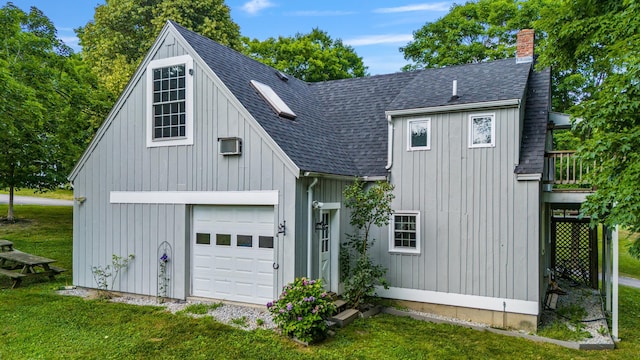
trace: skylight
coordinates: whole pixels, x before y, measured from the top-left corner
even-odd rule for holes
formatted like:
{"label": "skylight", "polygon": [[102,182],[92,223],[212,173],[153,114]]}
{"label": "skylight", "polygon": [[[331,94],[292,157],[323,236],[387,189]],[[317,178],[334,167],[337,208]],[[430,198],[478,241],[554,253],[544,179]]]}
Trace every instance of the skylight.
{"label": "skylight", "polygon": [[288,106],[274,91],[271,87],[267,85],[254,80],[250,80],[251,84],[261,95],[270,105],[278,115],[287,118],[291,119],[295,119],[296,115]]}

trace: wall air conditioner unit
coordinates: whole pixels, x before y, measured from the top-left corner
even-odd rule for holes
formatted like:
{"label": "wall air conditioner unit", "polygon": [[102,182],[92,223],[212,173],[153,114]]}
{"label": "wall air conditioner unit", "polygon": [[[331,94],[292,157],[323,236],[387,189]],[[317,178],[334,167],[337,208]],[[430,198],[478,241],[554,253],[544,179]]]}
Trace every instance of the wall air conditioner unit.
{"label": "wall air conditioner unit", "polygon": [[225,156],[234,155],[240,155],[242,150],[242,140],[237,137],[229,137],[227,138],[218,138],[219,147],[219,151],[221,155]]}

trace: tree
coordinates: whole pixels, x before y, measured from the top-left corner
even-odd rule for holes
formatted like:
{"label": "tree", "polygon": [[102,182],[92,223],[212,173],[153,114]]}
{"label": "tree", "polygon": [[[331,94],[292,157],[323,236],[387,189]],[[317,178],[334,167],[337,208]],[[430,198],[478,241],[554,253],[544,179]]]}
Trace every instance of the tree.
{"label": "tree", "polygon": [[14,189],[24,187],[39,189],[49,189],[66,182],[66,177],[92,130],[88,123],[91,116],[82,111],[91,92],[82,91],[78,81],[83,81],[74,69],[71,51],[56,36],[55,26],[34,6],[27,14],[10,3],[0,9],[0,106],[0,188],[9,188],[10,199],[7,220],[14,221],[13,200]]}
{"label": "tree", "polygon": [[[386,289],[387,285],[385,278],[386,270],[383,266],[373,264],[368,254],[368,250],[374,240],[369,237],[372,226],[383,226],[388,225],[392,211],[391,202],[394,198],[393,192],[394,186],[386,182],[378,182],[367,188],[365,183],[358,179],[352,184],[346,187],[344,191],[345,205],[350,211],[350,224],[357,229],[357,233],[350,235],[346,247],[341,251],[346,252],[349,256],[341,256],[341,261],[347,262],[341,266],[346,270],[342,275],[345,282],[345,291],[344,296],[353,307],[358,307],[374,295],[376,285],[383,285]],[[356,264],[353,268],[349,265],[352,261]]]}
{"label": "tree", "polygon": [[103,84],[115,95],[119,95],[164,25],[167,20],[173,20],[185,27],[237,50],[241,49],[239,26],[231,20],[229,9],[222,0],[106,0],[105,4],[98,5],[95,10],[94,19],[76,30],[83,49],[83,56]]}
{"label": "tree", "polygon": [[[513,57],[516,49],[516,35],[519,30],[527,28],[536,28],[536,54],[546,52],[546,30],[539,28],[538,22],[543,11],[552,12],[558,11],[554,1],[547,0],[479,0],[468,2],[462,5],[455,4],[447,15],[433,22],[429,22],[413,33],[415,39],[400,49],[406,59],[413,63],[403,67],[404,71],[426,68],[434,68],[462,64],[481,62]],[[582,90],[582,79],[571,72],[562,72],[552,71],[553,107],[555,111],[564,111],[576,103]]]}
{"label": "tree", "polygon": [[620,1],[614,0],[596,2],[588,0],[563,1],[555,11],[546,11],[541,22],[548,34],[548,51],[541,59],[547,65],[552,65],[560,71],[570,72],[581,78],[582,86],[581,102],[570,111],[574,122],[575,131],[586,139],[577,151],[584,164],[596,164],[588,176],[589,182],[596,188],[596,192],[588,197],[582,208],[583,214],[591,217],[593,223],[603,223],[610,226],[621,225],[640,232],[640,151],[640,60],[640,36],[637,31],[640,27],[640,5],[637,1],[627,0]]}
{"label": "tree", "polygon": [[532,27],[532,22],[540,17],[539,12],[546,2],[545,0],[480,0],[467,2],[463,5],[454,4],[448,14],[433,22],[428,22],[422,27],[413,33],[415,39],[399,50],[404,53],[405,59],[410,60],[413,64],[405,66],[404,70],[439,67],[461,64],[482,62],[515,56],[516,35],[519,30]]}
{"label": "tree", "polygon": [[315,27],[310,33],[306,34],[299,33],[292,37],[269,38],[263,41],[253,39],[243,38],[245,54],[261,62],[305,81],[313,82],[366,76],[366,70],[362,58],[358,56],[353,48],[343,44],[340,39],[334,40],[325,32]]}

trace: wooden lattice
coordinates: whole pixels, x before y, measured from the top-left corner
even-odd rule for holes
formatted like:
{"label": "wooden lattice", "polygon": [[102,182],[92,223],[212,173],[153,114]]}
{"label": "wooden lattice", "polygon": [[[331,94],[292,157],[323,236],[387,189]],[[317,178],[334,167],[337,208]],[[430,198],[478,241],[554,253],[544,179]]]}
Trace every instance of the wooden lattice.
{"label": "wooden lattice", "polygon": [[597,288],[597,233],[590,228],[588,221],[576,219],[554,219],[552,222],[552,257],[551,262],[557,276],[566,278],[578,283]]}

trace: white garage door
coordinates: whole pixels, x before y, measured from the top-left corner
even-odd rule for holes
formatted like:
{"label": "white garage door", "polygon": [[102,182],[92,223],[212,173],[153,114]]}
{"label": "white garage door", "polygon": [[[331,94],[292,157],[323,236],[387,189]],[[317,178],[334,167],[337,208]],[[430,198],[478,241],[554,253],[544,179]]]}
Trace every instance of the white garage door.
{"label": "white garage door", "polygon": [[274,259],[274,208],[270,206],[193,206],[194,230],[192,240],[192,295],[197,296],[259,304],[265,304],[273,299],[274,273],[273,265]]}

